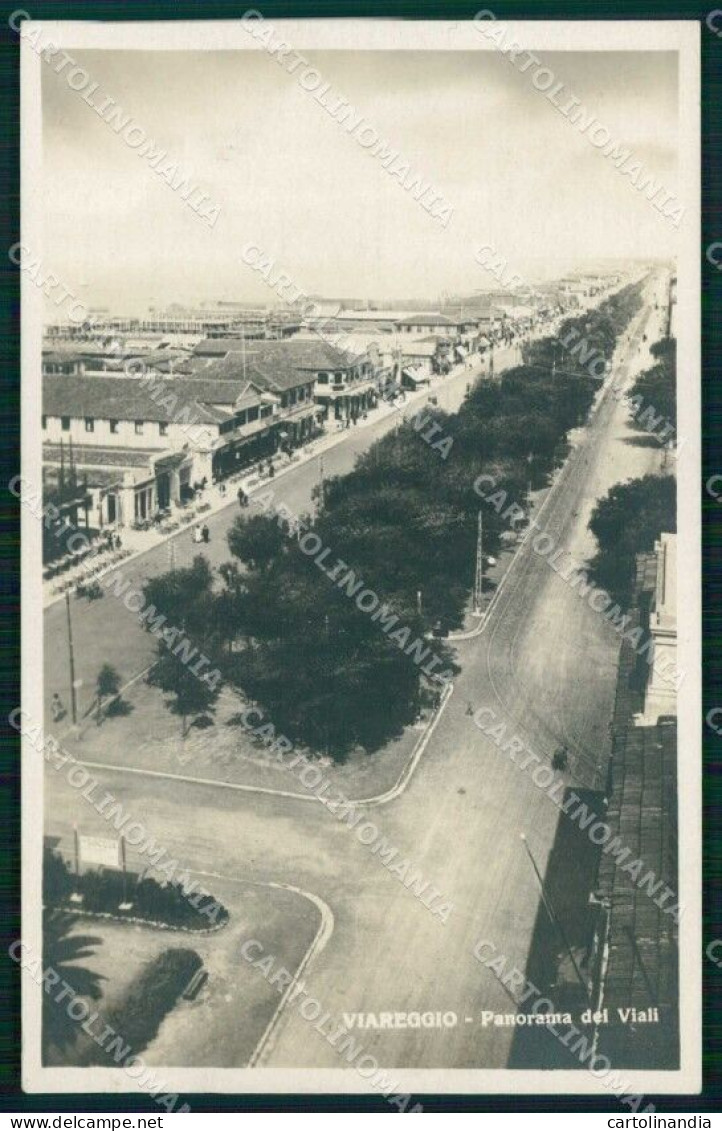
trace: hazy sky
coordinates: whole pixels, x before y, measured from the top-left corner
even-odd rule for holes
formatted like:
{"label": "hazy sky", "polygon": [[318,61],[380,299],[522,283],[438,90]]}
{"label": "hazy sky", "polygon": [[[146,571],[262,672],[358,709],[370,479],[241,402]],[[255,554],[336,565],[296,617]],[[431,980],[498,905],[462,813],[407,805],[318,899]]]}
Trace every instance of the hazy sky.
{"label": "hazy sky", "polygon": [[[43,68],[45,198],[47,202],[44,261],[90,305],[111,305],[117,312],[138,312],[149,305],[231,298],[268,301],[276,298],[239,256],[249,241],[263,247],[306,292],[359,297],[417,296],[488,288],[495,281],[473,261],[474,247],[490,243],[522,273],[574,258],[667,256],[676,252],[675,228],[532,84],[529,78],[496,52],[304,52],[331,87],[326,97],[343,96],[454,206],[453,219],[444,230],[382,166],[265,52],[74,51],[67,49],[98,85],[92,100],[112,97],[222,209],[213,230],[206,227],[169,186],[46,63]],[[574,94],[671,194],[677,183],[677,59],[675,53],[545,53],[543,60],[570,94]]]}

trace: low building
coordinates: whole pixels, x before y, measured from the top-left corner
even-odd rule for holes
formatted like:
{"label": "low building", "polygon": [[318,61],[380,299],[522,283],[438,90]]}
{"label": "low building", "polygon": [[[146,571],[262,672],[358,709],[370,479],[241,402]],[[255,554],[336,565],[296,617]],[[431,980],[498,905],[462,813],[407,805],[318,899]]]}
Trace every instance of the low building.
{"label": "low building", "polygon": [[447,339],[432,336],[404,343],[400,347],[401,379],[402,386],[413,387],[422,382],[430,380],[431,376],[442,371],[448,364],[450,368],[449,355],[449,343]]}
{"label": "low building", "polygon": [[346,419],[362,413],[374,402],[376,391],[373,364],[367,353],[357,355],[337,347],[320,337],[311,334],[288,339],[247,342],[239,351],[237,342],[202,342],[200,352],[196,352],[195,361],[204,376],[239,379],[244,376],[277,393],[280,399],[279,414],[281,429],[287,432],[291,443],[303,442],[311,434],[319,414],[313,408],[318,405],[323,411],[322,415],[340,419]]}
{"label": "low building", "polygon": [[475,342],[479,334],[479,324],[476,318],[469,316],[464,317],[458,316],[454,318],[435,312],[422,312],[398,319],[396,325],[399,334],[406,335],[426,336],[432,334],[448,338],[454,344],[461,343],[468,349],[475,349]]}
{"label": "low building", "polygon": [[310,438],[316,432],[318,414],[314,399],[314,376],[293,365],[282,342],[248,342],[240,352],[235,347],[194,373],[206,379],[233,381],[251,381],[259,388],[268,391],[277,398],[278,405],[279,439],[286,448],[295,447]]}

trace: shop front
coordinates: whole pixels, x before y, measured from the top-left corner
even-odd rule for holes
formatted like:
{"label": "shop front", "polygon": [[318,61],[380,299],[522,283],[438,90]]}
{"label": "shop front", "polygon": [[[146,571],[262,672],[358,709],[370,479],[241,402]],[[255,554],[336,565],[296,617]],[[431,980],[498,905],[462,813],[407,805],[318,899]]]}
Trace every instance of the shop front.
{"label": "shop front", "polygon": [[278,447],[278,428],[273,424],[251,436],[222,437],[221,445],[212,452],[212,475],[216,483],[243,470],[252,464],[265,458],[272,458]]}

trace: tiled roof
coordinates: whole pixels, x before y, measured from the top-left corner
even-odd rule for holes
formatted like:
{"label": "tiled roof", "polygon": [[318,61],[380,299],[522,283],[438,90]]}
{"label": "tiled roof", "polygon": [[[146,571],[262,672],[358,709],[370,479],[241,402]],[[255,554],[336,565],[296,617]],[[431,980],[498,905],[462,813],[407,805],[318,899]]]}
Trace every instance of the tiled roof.
{"label": "tiled roof", "polygon": [[272,340],[250,343],[246,351],[247,360],[254,356],[264,360],[285,358],[297,368],[318,369],[347,368],[357,361],[357,356],[334,345],[320,337],[314,339],[300,338],[281,340]]}
{"label": "tiled roof", "polygon": [[[677,1063],[678,999],[678,927],[668,908],[676,903],[676,896],[670,896],[661,908],[640,884],[649,873],[658,899],[667,886],[672,892],[678,892],[677,821],[677,720],[650,726],[634,726],[633,716],[642,711],[644,682],[648,678],[647,661],[639,657],[628,640],[622,643],[612,729],[613,743],[607,791],[608,803],[606,823],[627,854],[617,861],[612,853],[601,852],[597,880],[598,895],[606,902],[606,967],[603,978],[604,1002],[614,1023],[600,1028],[600,1051],[624,1067],[673,1067]],[[636,556],[635,602],[655,587],[657,564],[654,552]],[[619,1024],[617,1008],[643,1010],[657,1006],[661,1023]],[[639,608],[634,607],[627,631],[640,625]],[[636,859],[644,862],[639,876],[634,876],[630,867]]]}
{"label": "tiled roof", "polygon": [[291,339],[286,341],[273,340],[248,343],[245,352],[231,351],[222,360],[215,361],[195,374],[209,380],[231,380],[242,381],[244,376],[264,388],[277,392],[288,390],[311,382],[316,371],[345,370],[357,362],[359,357],[319,339]]}

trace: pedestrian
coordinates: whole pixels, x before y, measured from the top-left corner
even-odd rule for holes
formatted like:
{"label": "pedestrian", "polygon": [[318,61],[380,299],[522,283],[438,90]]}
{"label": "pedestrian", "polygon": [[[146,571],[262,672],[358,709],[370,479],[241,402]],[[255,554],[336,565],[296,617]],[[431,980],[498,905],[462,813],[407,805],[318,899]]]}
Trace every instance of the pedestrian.
{"label": "pedestrian", "polygon": [[239,486],[237,494],[240,507],[244,507],[248,505],[248,498],[243,488]]}
{"label": "pedestrian", "polygon": [[51,703],[51,709],[53,720],[56,723],[62,719],[66,712],[58,693],[56,691],[53,695]]}
{"label": "pedestrian", "polygon": [[200,526],[196,525],[193,529],[193,542],[196,544],[200,544],[202,540],[202,535]]}
{"label": "pedestrian", "polygon": [[122,540],[120,535],[116,532],[114,540],[115,549],[118,550],[122,549]]}
{"label": "pedestrian", "polygon": [[472,703],[468,700],[465,714],[468,716],[473,716],[474,710]]}
{"label": "pedestrian", "polygon": [[204,524],[202,528],[202,538],[204,543],[208,544],[210,539],[210,533],[207,524]]}

